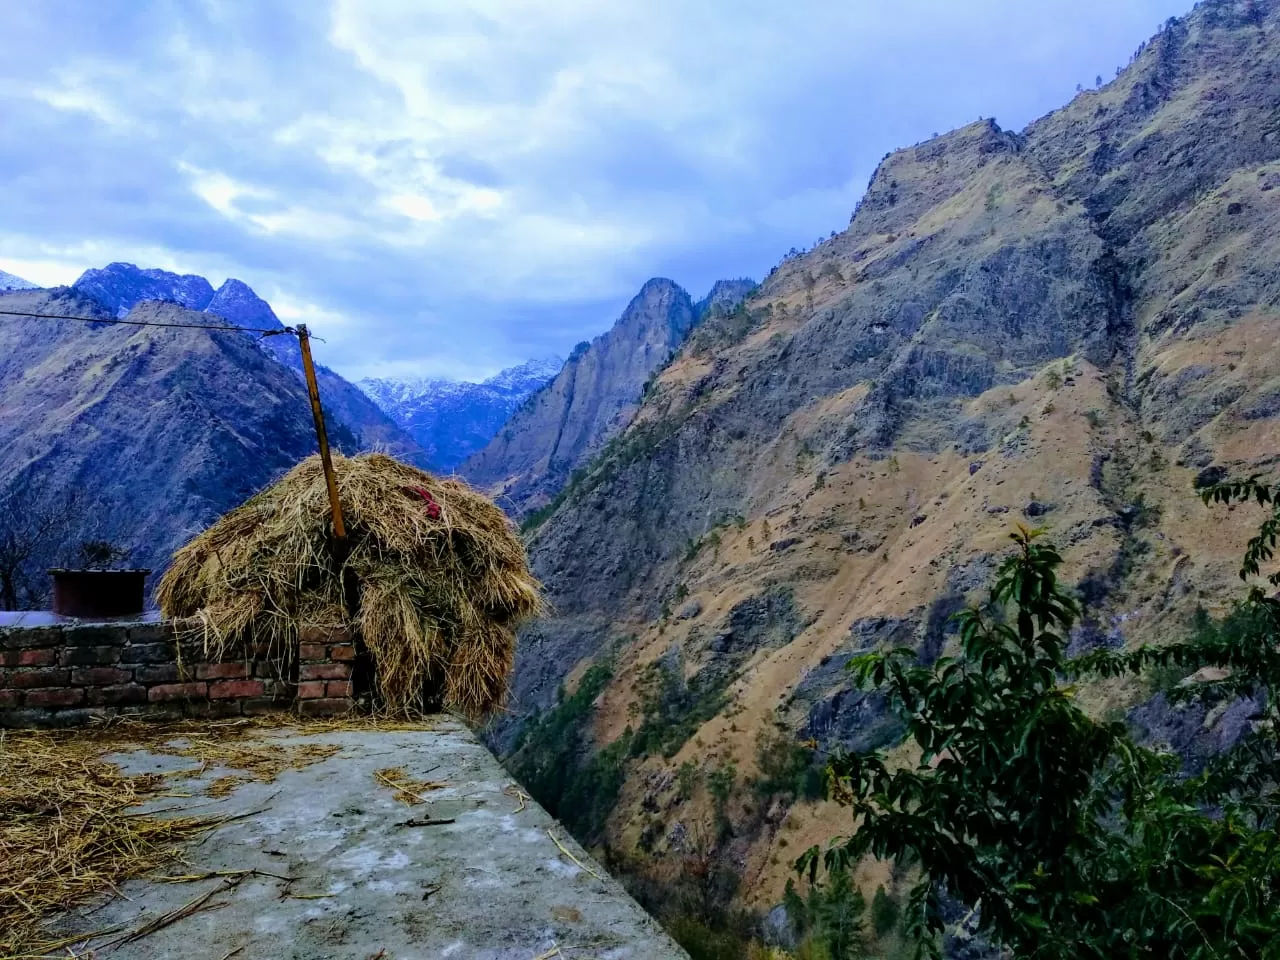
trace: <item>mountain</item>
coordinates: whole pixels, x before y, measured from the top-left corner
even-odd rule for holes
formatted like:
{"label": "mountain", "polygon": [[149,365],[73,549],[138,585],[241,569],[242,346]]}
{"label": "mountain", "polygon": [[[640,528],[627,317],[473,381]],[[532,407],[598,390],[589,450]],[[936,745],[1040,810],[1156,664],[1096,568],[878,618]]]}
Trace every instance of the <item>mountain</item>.
{"label": "mountain", "polygon": [[[656,278],[647,282],[608,332],[576,347],[557,377],[519,409],[486,447],[463,463],[459,471],[474,484],[489,491],[517,516],[539,507],[556,495],[575,471],[631,422],[650,377],[668,361],[700,317],[689,295],[671,280]],[[717,286],[704,302],[704,313],[733,303],[745,288],[740,280]]]}
{"label": "mountain", "polygon": [[0,292],[28,290],[39,289],[37,285],[0,269]]}
{"label": "mountain", "polygon": [[181,275],[158,269],[142,269],[130,263],[114,262],[103,268],[86,270],[73,284],[74,288],[98,301],[119,317],[124,317],[135,304],[147,300],[175,303],[192,310],[203,310],[213,298],[214,290],[206,278],[195,275]]}
{"label": "mountain", "polygon": [[755,281],[745,278],[717,281],[705,297],[694,304],[695,321],[700,322],[712,313],[729,313],[736,309],[757,287]]}
{"label": "mountain", "polygon": [[[261,298],[246,284],[232,277],[226,280],[214,293],[206,305],[200,309],[209,314],[218,316],[240,327],[256,329],[283,330],[284,326],[266,301]],[[295,369],[302,370],[301,354],[297,339],[291,336],[265,336],[261,342],[278,360]]]}
{"label": "mountain", "polygon": [[[253,340],[237,332],[89,324],[18,319],[0,324],[0,488],[35,490],[44,502],[56,504],[73,491],[94,502],[93,533],[131,549],[133,563],[160,569],[179,544],[315,450],[315,437],[305,388],[297,376],[260,350]],[[0,294],[0,307],[38,313],[114,317],[117,310],[75,289]],[[131,320],[197,323],[202,316],[175,304],[147,301],[129,310]],[[336,416],[330,430],[335,444],[349,451],[360,444]]]}
{"label": "mountain", "polygon": [[[228,279],[216,291],[205,278],[194,275],[180,275],[157,269],[142,269],[132,264],[116,262],[101,269],[89,269],[73,284],[73,289],[94,299],[117,317],[127,316],[138,304],[150,301],[170,303],[221,318],[237,326],[255,329],[286,329],[269,305],[247,285],[237,279]],[[317,378],[326,409],[332,408],[346,427],[352,430],[362,450],[376,447],[421,466],[428,466],[429,458],[422,448],[358,388],[327,367],[317,364]],[[260,348],[301,376],[301,354],[296,337],[283,335],[258,337]]]}
{"label": "mountain", "polygon": [[[1280,454],[1280,0],[1209,0],[1162,29],[1118,78],[1016,133],[986,120],[892,154],[878,168],[847,229],[806,253],[784,259],[739,310],[707,317],[657,376],[619,436],[584,467],[530,534],[531,557],[555,613],[521,635],[510,713],[487,733],[519,774],[561,743],[594,745],[595,752],[561,751],[551,809],[660,890],[681,881],[682,856],[698,853],[737,878],[736,905],[766,910],[779,903],[796,853],[849,829],[849,813],[836,805],[746,789],[773,737],[814,738],[823,749],[892,745],[898,733],[879,699],[854,691],[843,668],[853,654],[884,644],[916,646],[927,661],[955,642],[950,614],[977,596],[1008,549],[1012,522],[1047,527],[1091,613],[1071,639],[1077,651],[1184,635],[1201,605],[1216,614],[1240,591],[1235,571],[1258,512],[1204,508],[1192,487],[1228,475],[1274,472]],[[1079,700],[1099,715],[1126,716],[1190,757],[1232,741],[1235,713],[1171,705],[1146,685],[1116,683],[1079,691]],[[470,467],[477,478],[524,485],[530,503],[550,459],[520,428],[546,405],[542,436],[573,406],[571,365]],[[864,876],[896,893],[902,880],[868,864]],[[722,841],[697,843],[718,816],[728,819]],[[589,680],[584,697],[557,698]]]}
{"label": "mountain", "polygon": [[493,437],[525,399],[555,377],[564,364],[563,358],[551,357],[509,368],[480,383],[441,379],[400,380],[392,379],[364,379],[358,384],[390,417],[426,450],[433,469],[450,472],[467,457],[480,449]]}

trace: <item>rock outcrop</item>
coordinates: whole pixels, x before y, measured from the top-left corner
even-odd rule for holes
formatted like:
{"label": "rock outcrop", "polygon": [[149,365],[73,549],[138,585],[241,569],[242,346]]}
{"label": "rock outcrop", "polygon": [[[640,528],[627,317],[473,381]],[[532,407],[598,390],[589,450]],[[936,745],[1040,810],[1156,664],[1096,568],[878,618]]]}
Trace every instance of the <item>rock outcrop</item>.
{"label": "rock outcrop", "polygon": [[668,361],[695,323],[695,308],[688,294],[671,280],[656,278],[648,281],[608,332],[575,348],[558,377],[528,400],[484,449],[466,461],[459,471],[473,483],[495,495],[517,516],[543,505],[561,489],[573,473],[632,421],[649,378]]}
{"label": "rock outcrop", "polygon": [[128,263],[114,262],[103,268],[87,270],[73,285],[75,289],[101,303],[117,317],[124,317],[139,301],[150,300],[174,303],[191,310],[204,310],[214,296],[214,291],[208,280],[198,275],[181,275],[158,269],[144,269]]}

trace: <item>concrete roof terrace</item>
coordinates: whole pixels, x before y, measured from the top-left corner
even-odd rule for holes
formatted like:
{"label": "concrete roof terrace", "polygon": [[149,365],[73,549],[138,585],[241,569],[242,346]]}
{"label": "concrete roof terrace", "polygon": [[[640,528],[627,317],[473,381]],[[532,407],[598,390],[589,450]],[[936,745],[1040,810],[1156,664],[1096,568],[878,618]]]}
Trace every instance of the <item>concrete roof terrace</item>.
{"label": "concrete roof terrace", "polygon": [[[452,958],[459,960],[679,960],[688,956],[544,810],[527,797],[465,725],[449,716],[414,725],[209,723],[220,745],[305,758],[257,779],[230,765],[156,747],[154,736],[111,745],[107,758],[128,774],[173,774],[172,789],[136,808],[169,817],[210,816],[230,818],[188,846],[168,872],[184,882],[165,882],[153,876],[129,880],[112,896],[57,917],[49,926],[57,934],[103,933],[71,946],[77,955],[103,960],[153,960],[157,958],[417,960]],[[189,725],[171,743],[194,736]]]}

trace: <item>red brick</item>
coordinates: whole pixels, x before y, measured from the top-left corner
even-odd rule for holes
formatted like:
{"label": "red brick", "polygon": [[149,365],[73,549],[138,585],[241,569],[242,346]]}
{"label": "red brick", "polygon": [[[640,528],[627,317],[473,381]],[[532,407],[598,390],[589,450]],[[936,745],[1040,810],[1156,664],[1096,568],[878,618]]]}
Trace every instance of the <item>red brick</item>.
{"label": "red brick", "polygon": [[125,640],[125,632],[118,626],[98,626],[81,625],[56,628],[56,634],[64,646],[88,647],[105,646],[122,646]]}
{"label": "red brick", "polygon": [[58,686],[66,686],[70,674],[68,670],[44,668],[46,669],[15,670],[7,674],[7,678],[0,675],[0,683],[15,688],[28,688]]}
{"label": "red brick", "polygon": [[170,683],[179,680],[179,671],[176,664],[161,664],[157,665],[140,665],[134,668],[135,677],[138,682],[145,683]]}
{"label": "red brick", "polygon": [[328,646],[322,643],[302,643],[299,648],[299,655],[300,659],[305,661],[326,660],[328,656]]}
{"label": "red brick", "polygon": [[264,687],[261,680],[225,680],[214,682],[209,685],[208,695],[210,699],[225,699],[262,696],[264,692]]}
{"label": "red brick", "polygon": [[320,698],[325,695],[325,681],[308,681],[297,684],[297,699],[309,699]]}
{"label": "red brick", "polygon": [[341,716],[350,713],[353,705],[351,700],[346,698],[326,699],[304,700],[298,704],[299,713],[305,717],[332,716]]}
{"label": "red brick", "polygon": [[0,645],[10,649],[21,649],[56,646],[61,644],[62,633],[61,629],[54,627],[10,628],[0,633]]}
{"label": "red brick", "polygon": [[113,667],[89,667],[72,670],[71,682],[76,685],[96,686],[117,685],[131,682],[133,677],[131,672]]}
{"label": "red brick", "polygon": [[120,659],[121,648],[110,646],[90,646],[88,647],[70,647],[61,651],[58,662],[64,666],[82,666],[115,665]]}
{"label": "red brick", "polygon": [[24,699],[25,707],[46,707],[73,706],[81,703],[84,697],[84,690],[77,688],[64,687],[48,689],[33,689],[26,692]]}
{"label": "red brick", "polygon": [[30,649],[18,651],[17,666],[49,666],[54,664],[57,658],[57,651],[53,649]]}
{"label": "red brick", "polygon": [[188,698],[202,698],[206,696],[207,688],[206,684],[202,682],[163,684],[152,687],[148,690],[148,701],[153,702],[158,702]]}
{"label": "red brick", "polygon": [[147,689],[139,684],[123,684],[125,685],[98,687],[92,688],[87,691],[87,702],[92,706],[141,704],[147,702]]}
{"label": "red brick", "polygon": [[352,661],[355,657],[355,647],[349,644],[333,645],[329,651],[329,659],[333,661]]}
{"label": "red brick", "polygon": [[136,624],[129,627],[127,633],[130,643],[135,645],[155,643],[167,640],[172,636],[173,629],[170,623],[158,622],[149,624]]}
{"label": "red brick", "polygon": [[349,679],[352,666],[348,664],[322,663],[324,664],[304,664],[299,667],[299,680],[314,680],[323,679],[328,680]]}
{"label": "red brick", "polygon": [[325,685],[325,692],[327,697],[345,697],[349,698],[351,695],[351,681],[327,681]]}
{"label": "red brick", "polygon": [[347,638],[347,632],[345,628],[339,625],[309,625],[301,628],[299,632],[299,639],[301,643],[306,644],[310,643],[327,644],[346,642]]}
{"label": "red brick", "polygon": [[166,643],[135,643],[126,648],[125,653],[131,662],[144,663],[168,663],[174,661],[176,653],[173,645]]}
{"label": "red brick", "polygon": [[196,667],[196,679],[239,679],[249,677],[248,665],[244,663],[215,663],[213,664],[201,664]]}
{"label": "red brick", "polygon": [[17,707],[20,695],[18,691],[7,689],[0,689],[0,709]]}

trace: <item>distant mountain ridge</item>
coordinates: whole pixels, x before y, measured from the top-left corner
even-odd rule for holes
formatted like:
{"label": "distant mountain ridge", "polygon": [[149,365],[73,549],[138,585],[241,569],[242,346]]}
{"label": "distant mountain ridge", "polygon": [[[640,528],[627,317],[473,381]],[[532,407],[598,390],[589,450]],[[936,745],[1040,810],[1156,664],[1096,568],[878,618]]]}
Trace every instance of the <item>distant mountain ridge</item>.
{"label": "distant mountain ridge", "polygon": [[640,404],[647,381],[667,363],[692,330],[706,315],[733,311],[756,285],[750,280],[721,281],[696,305],[682,287],[667,278],[652,278],[641,288],[612,328],[591,342],[578,345],[559,374],[520,408],[490,442],[461,466],[459,471],[473,483],[495,496],[518,517],[545,504],[562,489],[574,472],[629,425]]}
{"label": "distant mountain ridge", "polygon": [[39,286],[13,274],[0,270],[0,292],[28,290],[40,289]]}
{"label": "distant mountain ridge", "polygon": [[[0,324],[0,493],[23,488],[55,505],[74,492],[98,505],[93,532],[131,550],[131,562],[160,570],[175,549],[219,515],[238,504],[315,450],[316,442],[305,388],[299,378],[241,333],[213,330],[18,320]],[[77,290],[66,288],[0,293],[0,307],[32,313],[112,317],[116,311]],[[130,318],[161,323],[192,323],[202,316],[173,303],[145,301],[132,308]],[[327,402],[332,418],[330,439],[346,453],[365,445],[344,422],[343,411]]]}
{"label": "distant mountain ridge", "polygon": [[[275,330],[285,328],[268,303],[243,282],[230,277],[216,291],[206,278],[196,275],[181,275],[158,269],[144,269],[130,263],[114,262],[101,269],[89,269],[72,285],[72,289],[95,300],[118,319],[126,316],[144,302],[168,303],[221,318],[238,327]],[[361,448],[377,447],[424,467],[430,464],[426,452],[364,393],[328,367],[317,364],[317,377],[326,410],[331,410],[352,433]],[[301,376],[301,353],[295,337],[282,335],[255,338],[256,347]]]}
{"label": "distant mountain ridge", "polygon": [[144,269],[129,263],[113,262],[103,268],[86,270],[73,284],[73,288],[95,299],[121,319],[138,303],[145,300],[175,303],[188,309],[202,311],[212,300],[215,292],[209,281],[203,277],[195,275],[181,275],[158,269]]}
{"label": "distant mountain ridge", "polygon": [[451,470],[486,444],[528,397],[549,382],[565,364],[562,357],[546,357],[509,368],[482,382],[435,379],[366,378],[358,383],[391,418],[426,450],[434,469]]}

